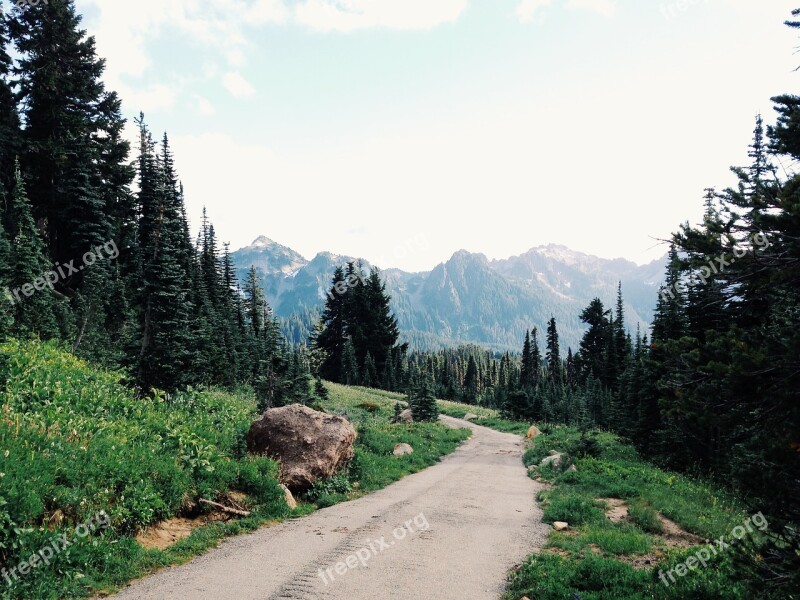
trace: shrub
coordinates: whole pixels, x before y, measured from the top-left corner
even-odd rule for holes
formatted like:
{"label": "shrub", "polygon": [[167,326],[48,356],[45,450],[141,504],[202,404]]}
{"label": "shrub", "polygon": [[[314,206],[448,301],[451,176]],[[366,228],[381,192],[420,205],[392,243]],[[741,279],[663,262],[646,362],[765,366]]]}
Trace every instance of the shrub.
{"label": "shrub", "polygon": [[312,485],[310,489],[303,494],[304,499],[311,502],[318,502],[322,497],[339,494],[345,495],[354,490],[348,476],[349,472],[343,472],[327,479],[317,481]]}
{"label": "shrub", "polygon": [[663,533],[663,526],[658,514],[652,507],[641,499],[638,499],[630,504],[628,513],[630,520],[644,531],[652,533]]}

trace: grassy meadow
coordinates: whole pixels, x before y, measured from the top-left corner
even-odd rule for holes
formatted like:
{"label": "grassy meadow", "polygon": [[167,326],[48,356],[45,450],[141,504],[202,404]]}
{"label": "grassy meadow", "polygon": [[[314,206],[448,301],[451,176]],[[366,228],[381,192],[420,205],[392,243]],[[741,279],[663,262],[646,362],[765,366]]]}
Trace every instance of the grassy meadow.
{"label": "grassy meadow", "polygon": [[[385,394],[330,385],[330,400],[321,408],[347,416],[357,428],[356,456],[348,471],[315,487],[291,512],[278,483],[278,465],[272,459],[248,456],[245,441],[250,424],[258,416],[252,391],[192,390],[171,396],[155,391],[141,399],[126,387],[122,374],[94,369],[54,343],[11,341],[0,346],[0,380],[6,382],[0,402],[0,567],[0,598],[78,598],[113,591],[130,580],[171,564],[182,563],[216,545],[223,537],[252,530],[269,522],[298,516],[381,487],[434,463],[468,436],[467,430],[452,430],[438,424],[389,425],[395,400]],[[252,513],[249,517],[208,523],[165,550],[143,548],[134,537],[145,527],[177,516],[200,517],[209,510],[199,499],[227,502],[234,496]],[[24,574],[11,571],[60,538],[70,542],[44,564],[40,562]],[[78,535],[75,528],[102,513],[108,517],[107,525],[86,535]],[[411,443],[415,454],[397,458],[390,455],[395,443]]]}

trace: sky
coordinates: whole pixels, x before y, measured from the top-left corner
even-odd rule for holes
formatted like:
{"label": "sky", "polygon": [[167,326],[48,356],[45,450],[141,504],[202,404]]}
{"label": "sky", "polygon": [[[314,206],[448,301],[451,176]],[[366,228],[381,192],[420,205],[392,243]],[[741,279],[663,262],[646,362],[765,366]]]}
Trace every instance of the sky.
{"label": "sky", "polygon": [[205,206],[220,238],[236,250],[263,234],[311,258],[321,250],[365,258],[381,266],[427,271],[461,248],[502,259],[551,242],[607,258],[622,257],[644,264],[666,253],[664,241],[682,222],[700,219],[704,188],[733,185],[730,165],[745,165],[757,113],[774,121],[770,97],[798,90],[798,33],[783,26],[794,4],[766,0],[442,0],[76,0],[76,5],[107,64],[105,82],[122,96],[125,116],[132,120],[141,110],[154,134],[169,133],[193,228]]}

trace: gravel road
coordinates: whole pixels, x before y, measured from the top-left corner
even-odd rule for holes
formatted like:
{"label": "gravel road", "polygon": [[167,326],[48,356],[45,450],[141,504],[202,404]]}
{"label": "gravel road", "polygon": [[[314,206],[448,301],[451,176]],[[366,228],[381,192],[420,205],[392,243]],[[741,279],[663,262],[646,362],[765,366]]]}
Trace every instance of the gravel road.
{"label": "gravel road", "polygon": [[258,600],[299,599],[363,600],[381,598],[404,600],[497,600],[503,593],[507,572],[544,543],[549,527],[541,522],[541,512],[534,500],[540,485],[528,478],[520,458],[525,444],[519,436],[505,434],[449,417],[441,417],[448,425],[472,428],[472,438],[438,464],[362,498],[320,510],[308,516],[224,541],[220,547],[182,566],[165,570],[129,585],[115,599]]}

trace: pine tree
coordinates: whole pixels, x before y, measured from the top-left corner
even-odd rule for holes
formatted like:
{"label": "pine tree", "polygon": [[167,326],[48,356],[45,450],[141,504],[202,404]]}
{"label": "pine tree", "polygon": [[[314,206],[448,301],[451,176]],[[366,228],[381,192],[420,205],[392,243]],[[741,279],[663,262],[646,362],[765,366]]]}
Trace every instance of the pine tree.
{"label": "pine tree", "polygon": [[411,409],[414,421],[419,422],[432,422],[438,419],[439,414],[437,402],[432,391],[432,383],[430,379],[427,375],[423,375],[413,387],[409,395],[408,402]]}
{"label": "pine tree", "polygon": [[44,245],[35,224],[18,161],[15,167],[15,186],[12,194],[10,215],[15,227],[13,238],[13,249],[11,253],[11,263],[12,269],[9,286],[15,299],[15,321],[12,331],[15,336],[23,336],[38,335],[43,338],[53,338],[59,334],[53,309],[54,299],[50,288],[37,283],[49,268],[45,255]]}
{"label": "pine tree", "polygon": [[14,94],[9,83],[9,77],[11,73],[12,61],[6,50],[9,43],[6,20],[0,17],[0,206],[5,208],[10,192],[14,186],[14,161],[20,150],[20,123]]}
{"label": "pine tree", "polygon": [[[151,137],[144,123],[139,121],[141,142],[139,161],[140,203],[142,210],[139,229],[142,234],[141,247],[143,282],[142,291],[139,299],[141,308],[141,342],[138,357],[137,373],[139,383],[144,389],[157,388],[168,390],[178,389],[193,382],[199,376],[194,365],[196,340],[193,336],[190,315],[193,310],[190,297],[191,275],[187,270],[185,239],[186,225],[182,197],[177,189],[170,161],[158,160],[154,153]],[[167,147],[162,156],[170,159]]]}
{"label": "pine tree", "polygon": [[468,360],[464,382],[463,401],[468,404],[476,404],[477,402],[479,390],[478,385],[479,376],[478,373],[478,367],[474,357],[471,353]]}
{"label": "pine tree", "polygon": [[342,382],[340,377],[343,361],[343,354],[346,341],[346,310],[344,293],[346,292],[346,285],[344,271],[340,266],[334,270],[330,289],[320,321],[320,328],[311,341],[314,348],[319,351],[322,357],[322,361],[319,367],[319,373],[323,378],[331,381]]}
{"label": "pine tree", "polygon": [[350,338],[346,338],[342,355],[341,370],[338,380],[345,385],[357,385],[359,382],[359,374],[357,361],[354,346]]}
{"label": "pine tree", "polygon": [[521,357],[521,366],[520,379],[519,383],[521,388],[533,388],[534,384],[534,366],[532,363],[532,357],[530,333],[526,329],[526,334]]}
{"label": "pine tree", "polygon": [[611,377],[609,362],[616,358],[610,351],[614,337],[614,333],[609,315],[602,302],[599,298],[595,298],[581,314],[580,318],[588,327],[581,340],[580,345],[578,361],[582,382],[591,376],[607,385],[611,384]]}
{"label": "pine tree", "polygon": [[376,366],[371,354],[368,351],[365,359],[362,385],[365,387],[376,387],[379,383]]}
{"label": "pine tree", "polygon": [[[112,157],[121,166],[127,162],[124,142],[112,134],[122,122],[116,96],[106,91],[102,82],[104,62],[96,56],[94,38],[85,36],[72,0],[59,0],[34,6],[30,4],[23,10],[13,12],[9,20],[10,34],[21,56],[14,71],[25,123],[22,164],[29,177],[29,196],[34,199],[33,215],[45,231],[50,254],[54,260],[64,263],[111,239],[113,228],[105,194],[113,184],[104,179],[99,166],[105,161],[110,169]],[[74,274],[71,288],[76,289],[82,281],[82,274]],[[121,154],[111,150],[110,145],[124,150]]]}
{"label": "pine tree", "polygon": [[561,382],[562,378],[562,369],[560,356],[559,339],[555,317],[551,317],[547,330],[547,352],[546,357],[550,379],[554,382]]}

